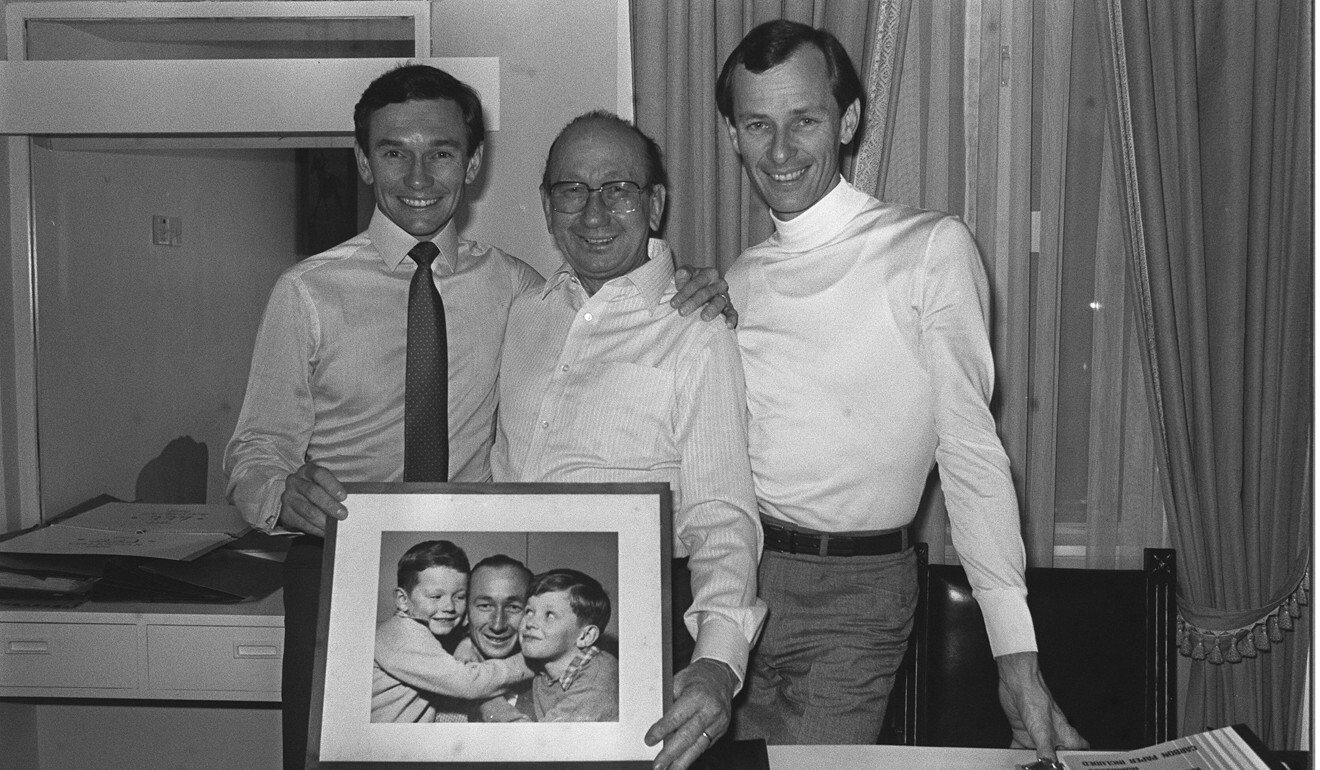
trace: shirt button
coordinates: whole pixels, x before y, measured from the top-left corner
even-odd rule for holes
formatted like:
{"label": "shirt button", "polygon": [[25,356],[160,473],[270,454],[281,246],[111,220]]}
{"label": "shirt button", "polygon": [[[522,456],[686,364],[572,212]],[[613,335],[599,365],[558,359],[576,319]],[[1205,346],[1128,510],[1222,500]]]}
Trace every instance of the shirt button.
{"label": "shirt button", "polygon": [[568,372],[570,368],[570,366],[566,364],[562,365],[561,370],[564,372]]}
{"label": "shirt button", "polygon": [[587,321],[592,321],[594,316],[590,313],[585,313],[583,318]]}
{"label": "shirt button", "polygon": [[544,429],[548,429],[550,425],[551,424],[547,421],[543,421],[540,426]]}

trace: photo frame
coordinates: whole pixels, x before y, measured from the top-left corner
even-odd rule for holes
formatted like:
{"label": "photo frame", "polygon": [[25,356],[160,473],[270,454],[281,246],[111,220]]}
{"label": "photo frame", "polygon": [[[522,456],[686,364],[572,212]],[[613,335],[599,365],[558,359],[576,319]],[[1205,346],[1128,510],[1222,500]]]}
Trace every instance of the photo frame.
{"label": "photo frame", "polygon": [[[348,517],[327,527],[308,752],[320,767],[403,766],[419,763],[444,767],[530,765],[541,767],[648,767],[661,747],[644,745],[644,732],[660,718],[671,699],[670,559],[672,550],[671,492],[666,484],[510,484],[360,483],[346,485]],[[445,712],[434,722],[383,721],[381,709],[373,712],[373,678],[382,673],[376,663],[377,627],[393,615],[399,558],[409,547],[444,540],[465,550],[471,566],[496,552],[515,557],[535,573],[565,566],[593,576],[609,596],[612,611],[596,645],[618,658],[618,721],[524,722],[500,723],[469,721]],[[450,647],[461,631],[442,637]]]}

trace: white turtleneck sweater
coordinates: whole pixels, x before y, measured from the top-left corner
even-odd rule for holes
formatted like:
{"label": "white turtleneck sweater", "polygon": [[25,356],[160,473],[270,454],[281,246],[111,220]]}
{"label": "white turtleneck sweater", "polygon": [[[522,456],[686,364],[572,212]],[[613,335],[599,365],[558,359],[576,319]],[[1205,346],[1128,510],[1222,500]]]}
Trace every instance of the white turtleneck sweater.
{"label": "white turtleneck sweater", "polygon": [[955,544],[985,618],[994,656],[1037,649],[1023,579],[1025,561],[1017,504],[1007,459],[989,409],[994,373],[988,338],[989,287],[974,239],[964,224],[951,215],[882,203],[842,180],[825,198],[791,220],[775,220],[776,234],[744,252],[725,276],[741,318],[737,332],[747,384],[750,455],[760,509],[769,516],[827,532],[890,529],[912,522],[930,469],[937,462]]}

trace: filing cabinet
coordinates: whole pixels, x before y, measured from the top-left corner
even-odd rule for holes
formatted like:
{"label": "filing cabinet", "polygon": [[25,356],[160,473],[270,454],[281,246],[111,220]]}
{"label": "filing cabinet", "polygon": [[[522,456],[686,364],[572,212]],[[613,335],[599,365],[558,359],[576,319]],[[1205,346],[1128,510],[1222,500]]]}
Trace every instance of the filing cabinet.
{"label": "filing cabinet", "polygon": [[278,702],[283,628],[282,599],[279,591],[258,602],[223,605],[128,603],[87,604],[73,609],[38,609],[0,608],[0,698],[91,698]]}

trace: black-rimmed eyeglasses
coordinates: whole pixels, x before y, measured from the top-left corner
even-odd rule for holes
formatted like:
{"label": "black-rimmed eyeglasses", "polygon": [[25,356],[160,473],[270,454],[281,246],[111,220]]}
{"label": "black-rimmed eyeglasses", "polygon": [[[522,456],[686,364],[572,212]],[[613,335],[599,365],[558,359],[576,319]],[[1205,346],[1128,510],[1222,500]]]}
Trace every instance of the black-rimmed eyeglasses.
{"label": "black-rimmed eyeglasses", "polygon": [[598,188],[593,188],[581,182],[565,181],[555,183],[549,187],[549,196],[551,208],[558,213],[569,214],[579,213],[586,207],[589,197],[594,193],[600,193],[602,204],[614,214],[626,214],[634,212],[640,207],[641,187],[634,182],[623,180],[606,182]]}

